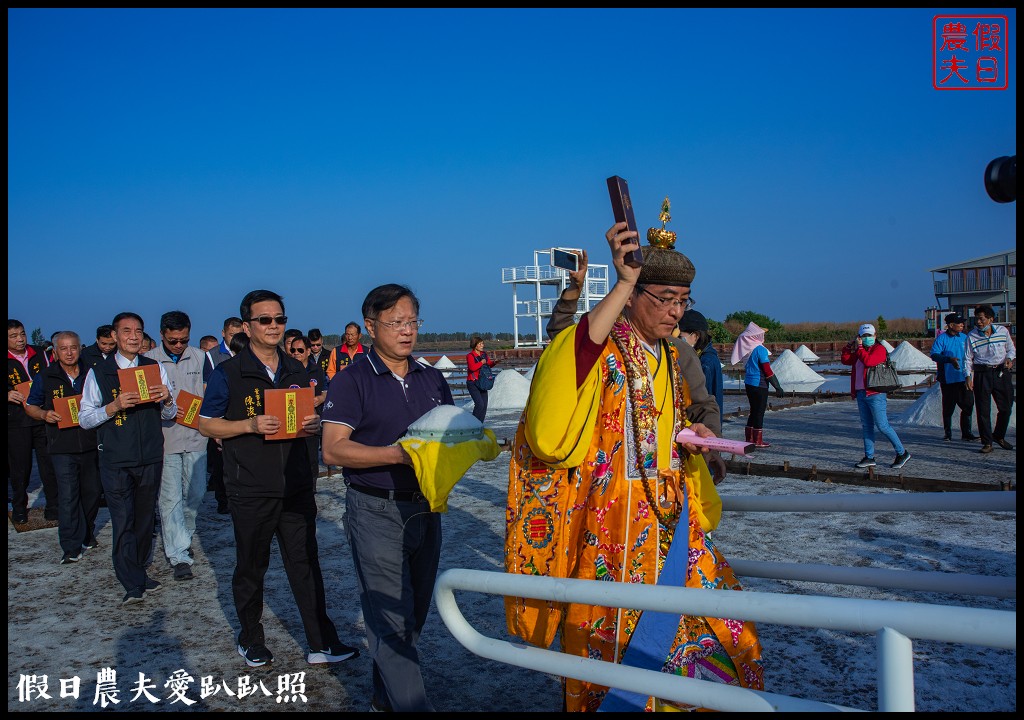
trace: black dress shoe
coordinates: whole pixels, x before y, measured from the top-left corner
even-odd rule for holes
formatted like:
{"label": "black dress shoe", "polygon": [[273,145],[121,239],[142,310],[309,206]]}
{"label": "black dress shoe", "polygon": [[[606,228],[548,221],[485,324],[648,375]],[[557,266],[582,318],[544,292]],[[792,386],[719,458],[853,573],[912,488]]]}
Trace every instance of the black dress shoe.
{"label": "black dress shoe", "polygon": [[11,517],[13,522],[17,525],[22,525],[28,523],[27,513],[21,513],[13,512]]}
{"label": "black dress shoe", "polygon": [[991,444],[984,444],[978,452],[984,454],[990,453],[994,450]]}
{"label": "black dress shoe", "polygon": [[994,442],[1002,448],[1006,450],[1015,450],[1014,446],[1003,439],[995,439]]}

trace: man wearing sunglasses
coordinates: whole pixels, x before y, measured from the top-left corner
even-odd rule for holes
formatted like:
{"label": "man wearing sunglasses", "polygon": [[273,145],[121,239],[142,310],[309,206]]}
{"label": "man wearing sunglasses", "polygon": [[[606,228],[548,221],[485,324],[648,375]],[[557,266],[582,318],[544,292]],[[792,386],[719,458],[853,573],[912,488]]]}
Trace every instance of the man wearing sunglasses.
{"label": "man wearing sunglasses", "polygon": [[[188,403],[179,403],[176,417],[162,421],[164,453],[158,504],[164,553],[172,568],[175,581],[187,581],[193,578],[191,545],[195,531],[197,514],[206,490],[207,456],[207,441],[197,429],[181,424],[190,408]],[[166,372],[172,395],[176,398],[181,390],[201,398],[204,394],[203,369],[205,355],[200,349],[189,345],[191,324],[188,314],[177,310],[164,313],[160,320],[160,345],[144,355],[157,361]]]}
{"label": "man wearing sunglasses", "polygon": [[309,387],[311,379],[304,363],[283,352],[279,345],[287,327],[282,296],[268,290],[254,290],[244,297],[239,308],[244,331],[249,338],[248,347],[215,368],[208,381],[200,419],[200,433],[223,441],[225,482],[235,534],[236,566],[231,585],[241,629],[237,639],[237,651],[251,668],[271,663],[274,657],[266,645],[262,621],[264,585],[273,539],[277,539],[285,569],[304,627],[308,648],[307,663],[314,664],[341,662],[357,656],[359,651],[342,643],[327,612],[323,579],[317,553],[315,489],[319,466],[317,449],[321,418],[315,413],[300,419],[308,436],[281,440],[266,439],[280,430],[283,419],[263,412],[266,390]]}
{"label": "man wearing sunglasses", "polygon": [[330,359],[330,353],[323,352],[323,336],[320,328],[313,328],[308,331],[307,336],[310,341],[308,362],[318,365],[324,373],[326,378],[327,369]]}

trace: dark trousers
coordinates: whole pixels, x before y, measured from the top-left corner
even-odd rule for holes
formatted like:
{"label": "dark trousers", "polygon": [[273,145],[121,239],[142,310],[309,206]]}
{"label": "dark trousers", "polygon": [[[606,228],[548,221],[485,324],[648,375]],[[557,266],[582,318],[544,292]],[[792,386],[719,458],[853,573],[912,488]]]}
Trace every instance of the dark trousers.
{"label": "dark trousers", "polygon": [[152,553],[156,503],[161,479],[162,461],[135,467],[109,467],[100,462],[100,478],[110,515],[113,535],[112,548],[112,559],[116,577],[127,591],[144,589],[146,578],[145,566]]}
{"label": "dark trousers", "polygon": [[227,496],[223,480],[223,472],[224,468],[222,447],[213,439],[208,440],[207,459],[207,467],[209,471],[208,489],[214,490],[216,501],[220,504],[227,501]]}
{"label": "dark trousers", "polygon": [[244,647],[265,642],[264,628],[261,621],[264,601],[264,579],[269,565],[272,539],[276,536],[287,577],[303,623],[309,650],[322,651],[340,643],[334,624],[327,615],[325,594],[316,538],[316,507],[314,494],[311,490],[285,498],[247,497],[230,496],[229,503],[233,522],[236,547],[236,566],[232,581],[234,600],[241,627],[238,643]]}
{"label": "dark trousers", "polygon": [[[1013,400],[1013,390],[1010,372],[1001,367],[983,369],[975,364],[973,379],[973,391],[980,437],[983,445],[991,445],[994,440],[1004,439],[1009,423]],[[997,412],[995,426],[992,426],[991,415],[991,401],[995,402]]]}
{"label": "dark trousers", "polygon": [[962,437],[971,436],[971,418],[974,408],[975,400],[972,392],[966,389],[966,382],[956,382],[954,383],[944,383],[940,386],[942,401],[942,414],[945,436],[951,436],[952,416],[955,408],[959,407],[961,412],[960,419],[960,429]]}
{"label": "dark trousers", "polygon": [[472,414],[483,424],[486,413],[488,401],[488,393],[479,389],[474,382],[468,382],[467,387],[474,404]]}
{"label": "dark trousers", "polygon": [[758,387],[745,384],[744,386],[750,407],[750,412],[746,426],[756,429],[762,429],[764,416],[768,403],[768,387]]}
{"label": "dark trousers", "polygon": [[95,521],[98,510],[101,491],[98,463],[98,452],[94,450],[82,453],[53,453],[51,458],[57,478],[59,493],[58,540],[63,551],[75,555],[80,551],[85,541],[94,537]]}
{"label": "dark trousers", "polygon": [[32,454],[35,450],[37,468],[41,481],[47,509],[56,511],[59,507],[59,496],[57,480],[47,446],[45,426],[41,423],[37,425],[8,428],[8,450],[9,476],[12,489],[12,514],[26,514],[28,502],[28,489],[32,468]]}

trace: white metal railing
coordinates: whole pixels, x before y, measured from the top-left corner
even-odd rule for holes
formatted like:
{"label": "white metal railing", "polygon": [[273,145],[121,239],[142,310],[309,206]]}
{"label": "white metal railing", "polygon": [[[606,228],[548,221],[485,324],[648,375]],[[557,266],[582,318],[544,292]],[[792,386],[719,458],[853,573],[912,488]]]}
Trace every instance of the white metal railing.
{"label": "white metal railing", "polygon": [[463,616],[455,600],[454,590],[611,607],[629,607],[645,611],[727,618],[743,618],[749,621],[876,634],[878,646],[879,711],[914,710],[914,697],[911,638],[917,638],[1016,650],[1015,612],[882,600],[870,600],[776,593],[722,591],[509,574],[490,571],[450,569],[440,575],[435,586],[434,599],[443,621],[459,642],[474,654],[509,664],[692,705],[724,711],[788,711],[855,710],[848,707],[746,689],[649,670],[643,670],[486,637],[474,629]]}
{"label": "white metal railing", "polygon": [[[912,638],[1016,650],[1016,612],[909,602],[747,591],[735,592],[519,575],[467,569],[448,569],[438,578],[433,595],[442,620],[460,643],[475,654],[504,663],[700,707],[724,711],[851,711],[855,708],[730,686],[576,656],[483,636],[470,625],[456,605],[455,589],[507,596],[723,618],[743,618],[753,622],[876,634],[879,711],[914,711]],[[960,493],[742,496],[723,496],[723,510],[754,512],[972,511],[1016,511],[1015,492]],[[859,584],[964,593],[968,584],[984,584],[987,592],[973,593],[1015,598],[1015,579],[944,573],[914,573],[876,569],[862,576],[855,573],[872,569],[756,562],[729,561],[738,575],[797,579],[844,584]]]}

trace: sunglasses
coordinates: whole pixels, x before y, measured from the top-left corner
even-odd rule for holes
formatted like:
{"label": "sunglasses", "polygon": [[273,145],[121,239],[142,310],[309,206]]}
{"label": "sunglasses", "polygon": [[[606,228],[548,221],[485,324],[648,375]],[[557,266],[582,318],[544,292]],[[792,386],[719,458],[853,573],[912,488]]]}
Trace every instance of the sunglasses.
{"label": "sunglasses", "polygon": [[290,349],[290,353],[295,354],[303,354],[307,351],[306,350],[305,348],[296,348],[294,347]]}
{"label": "sunglasses", "polygon": [[272,316],[268,315],[262,315],[256,318],[252,318],[247,322],[258,322],[260,325],[267,326],[274,322],[282,326],[287,324],[287,316],[283,315]]}

